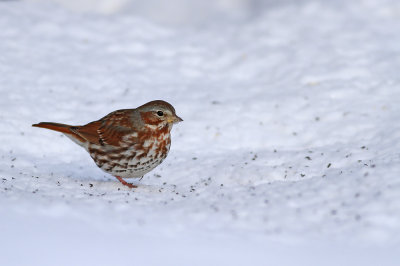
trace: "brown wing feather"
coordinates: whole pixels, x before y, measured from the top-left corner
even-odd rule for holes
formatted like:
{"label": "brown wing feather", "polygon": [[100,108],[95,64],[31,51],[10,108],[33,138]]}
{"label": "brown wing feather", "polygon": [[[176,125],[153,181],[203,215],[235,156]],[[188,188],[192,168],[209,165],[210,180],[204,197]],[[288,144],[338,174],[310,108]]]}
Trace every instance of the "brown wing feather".
{"label": "brown wing feather", "polygon": [[129,113],[130,110],[120,110],[113,112],[99,120],[87,124],[83,126],[71,128],[71,130],[84,138],[90,142],[95,144],[102,145],[109,144],[107,145],[118,146],[121,141],[122,141],[123,137],[134,132],[135,131],[132,124]]}

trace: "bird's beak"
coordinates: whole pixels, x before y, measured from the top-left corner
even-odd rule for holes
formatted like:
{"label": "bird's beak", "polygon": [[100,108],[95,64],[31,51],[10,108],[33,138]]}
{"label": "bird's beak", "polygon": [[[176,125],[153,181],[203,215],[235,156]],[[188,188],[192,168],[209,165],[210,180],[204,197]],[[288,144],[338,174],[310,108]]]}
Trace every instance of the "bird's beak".
{"label": "bird's beak", "polygon": [[168,122],[169,123],[178,123],[183,121],[183,119],[182,119],[176,115],[175,116],[169,119]]}

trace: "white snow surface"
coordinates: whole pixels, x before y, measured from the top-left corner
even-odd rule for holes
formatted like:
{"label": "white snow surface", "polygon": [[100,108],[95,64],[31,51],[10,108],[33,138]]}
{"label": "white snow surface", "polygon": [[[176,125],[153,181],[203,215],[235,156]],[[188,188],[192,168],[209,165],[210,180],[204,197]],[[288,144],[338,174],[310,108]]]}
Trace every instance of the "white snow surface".
{"label": "white snow surface", "polygon": [[[268,2],[245,20],[212,20],[186,27],[165,26],[146,18],[119,12],[111,15],[72,11],[58,5],[17,1],[0,1],[0,233],[0,265],[400,265],[400,109],[400,4],[395,1],[368,0],[362,1],[305,1]],[[59,133],[31,127],[33,123],[44,121],[81,124],[96,120],[114,110],[136,107],[155,98],[171,102],[184,121],[173,128],[171,151],[164,163],[140,180],[132,180],[139,188],[131,190],[97,168],[87,152]]]}

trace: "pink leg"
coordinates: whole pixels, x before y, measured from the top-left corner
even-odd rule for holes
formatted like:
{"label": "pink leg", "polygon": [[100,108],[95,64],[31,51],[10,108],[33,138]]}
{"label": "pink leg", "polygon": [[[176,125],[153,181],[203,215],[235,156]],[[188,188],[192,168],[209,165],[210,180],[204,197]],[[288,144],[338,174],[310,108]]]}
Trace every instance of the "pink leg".
{"label": "pink leg", "polygon": [[137,188],[137,186],[127,182],[120,177],[119,176],[115,176],[122,184],[129,187],[130,188]]}

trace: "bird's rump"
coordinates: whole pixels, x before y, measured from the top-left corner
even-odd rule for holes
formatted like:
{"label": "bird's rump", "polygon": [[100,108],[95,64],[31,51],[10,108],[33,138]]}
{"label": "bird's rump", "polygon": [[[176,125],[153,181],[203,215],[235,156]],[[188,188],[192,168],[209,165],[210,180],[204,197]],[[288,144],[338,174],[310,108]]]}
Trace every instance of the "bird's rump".
{"label": "bird's rump", "polygon": [[98,120],[82,126],[73,126],[64,124],[49,122],[43,122],[32,125],[35,127],[40,127],[60,132],[74,138],[80,142],[89,142],[89,143],[103,146],[105,145],[118,146],[125,136],[133,133],[134,129],[129,114],[129,110],[117,110]]}

